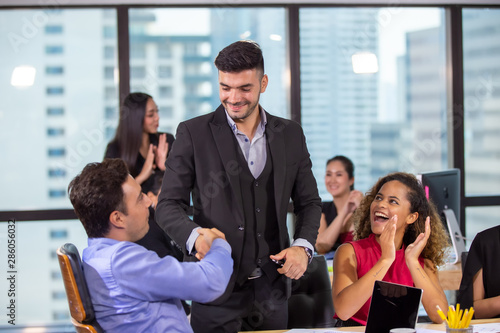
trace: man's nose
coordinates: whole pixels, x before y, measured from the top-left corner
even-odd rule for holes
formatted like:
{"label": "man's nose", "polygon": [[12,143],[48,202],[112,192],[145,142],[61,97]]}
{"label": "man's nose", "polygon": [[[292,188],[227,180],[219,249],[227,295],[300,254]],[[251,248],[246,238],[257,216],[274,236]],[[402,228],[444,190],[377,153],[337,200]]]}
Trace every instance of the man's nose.
{"label": "man's nose", "polygon": [[237,90],[235,89],[231,89],[228,93],[227,101],[232,104],[235,104],[239,102],[239,94]]}

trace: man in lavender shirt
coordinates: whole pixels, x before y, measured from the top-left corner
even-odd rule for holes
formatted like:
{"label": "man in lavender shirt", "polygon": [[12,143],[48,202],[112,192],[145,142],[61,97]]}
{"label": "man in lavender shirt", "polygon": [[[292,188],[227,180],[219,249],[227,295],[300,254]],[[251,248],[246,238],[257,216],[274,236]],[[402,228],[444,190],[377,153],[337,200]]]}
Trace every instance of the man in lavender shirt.
{"label": "man in lavender shirt", "polygon": [[231,248],[222,233],[216,229],[200,229],[199,234],[210,249],[202,261],[182,263],[172,256],[161,258],[154,252],[134,243],[145,235],[149,227],[148,221],[150,200],[141,190],[140,186],[129,174],[126,166],[121,159],[108,159],[100,163],[90,163],[73,179],[68,188],[69,195],[77,216],[82,223],[88,236],[88,247],[82,252],[84,271],[98,322],[106,332],[193,332],[181,304],[180,299],[187,299],[199,302],[209,302],[219,297],[225,290],[232,272]]}

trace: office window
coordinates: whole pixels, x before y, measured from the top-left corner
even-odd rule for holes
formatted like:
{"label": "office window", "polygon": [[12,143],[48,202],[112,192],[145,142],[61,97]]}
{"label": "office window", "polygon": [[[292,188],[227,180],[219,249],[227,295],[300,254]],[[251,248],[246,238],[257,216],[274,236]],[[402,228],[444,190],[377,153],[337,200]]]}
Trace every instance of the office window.
{"label": "office window", "polygon": [[159,66],[158,69],[158,77],[161,78],[171,78],[172,76],[172,67],[170,66]]}
{"label": "office window", "polygon": [[54,230],[50,230],[50,238],[53,239],[64,239],[68,237],[68,231],[65,229],[52,229]]}
{"label": "office window", "polygon": [[63,95],[64,93],[64,87],[47,87],[46,90],[46,94],[50,96],[53,95]]}
{"label": "office window", "polygon": [[115,48],[112,46],[104,46],[104,58],[107,59],[113,59],[115,56]]}
{"label": "office window", "polygon": [[159,113],[160,119],[164,117],[169,118],[170,118],[174,115],[173,108],[172,106],[162,106],[160,107],[159,108]]}
{"label": "office window", "polygon": [[64,115],[64,108],[62,107],[48,107],[47,110],[47,116],[60,116]]}
{"label": "office window", "polygon": [[110,120],[116,119],[118,115],[117,107],[111,106],[106,106],[105,111],[105,119]]}
{"label": "office window", "polygon": [[59,291],[52,291],[52,299],[55,300],[65,300],[67,299],[66,292],[63,290]]}
{"label": "office window", "polygon": [[113,67],[108,66],[104,67],[104,78],[107,79],[114,79],[114,72],[115,68]]}
{"label": "office window", "polygon": [[103,37],[106,39],[111,39],[116,38],[117,31],[116,30],[116,26],[112,25],[107,25],[103,26]]}
{"label": "office window", "polygon": [[111,141],[114,137],[115,136],[116,128],[114,127],[107,126],[105,129],[105,136],[107,141]]}
{"label": "office window", "polygon": [[64,72],[64,67],[60,66],[46,66],[45,71],[46,74],[49,75],[62,75]]}
{"label": "office window", "polygon": [[105,87],[105,99],[108,100],[113,100],[118,98],[117,87],[115,86],[111,86],[113,87]]}
{"label": "office window", "polygon": [[66,152],[65,148],[49,148],[47,152],[49,157],[64,157],[66,153]]}
{"label": "office window", "polygon": [[[264,108],[274,115],[289,118],[288,81],[286,19],[286,12],[284,8],[267,8],[226,7],[218,8],[134,8],[129,10],[130,52],[144,47],[148,50],[158,50],[148,54],[146,66],[147,77],[139,83],[132,78],[130,84],[133,89],[150,93],[156,100],[168,97],[176,106],[168,126],[175,129],[179,122],[211,111],[220,104],[217,81],[218,73],[213,64],[215,57],[222,48],[237,40],[250,39],[257,41],[262,48],[265,59],[266,72],[269,76],[270,84],[260,100]],[[175,89],[169,86],[165,86],[161,79],[175,78],[176,82]],[[194,99],[199,92],[199,87],[203,87],[203,93],[209,91],[213,93],[201,99]],[[130,67],[142,65],[138,60],[131,57]],[[160,117],[160,126],[165,126]],[[207,85],[213,88],[207,90]],[[189,90],[183,88],[190,86]]]}
{"label": "office window", "polygon": [[169,45],[161,44],[159,44],[157,48],[158,52],[158,58],[169,58],[172,56],[171,49]]}
{"label": "office window", "polygon": [[60,178],[65,177],[67,173],[65,169],[59,168],[51,168],[48,170],[48,174],[50,178]]}
{"label": "office window", "polygon": [[56,321],[61,321],[70,319],[70,314],[68,309],[68,311],[62,310],[58,310],[60,311],[54,311],[53,314],[53,320]]}
{"label": "office window", "polygon": [[466,242],[466,247],[469,248],[471,243],[473,239],[477,233],[484,230],[495,226],[499,224],[498,219],[500,215],[500,206],[489,206],[484,207],[467,207],[465,219],[466,219],[466,230],[465,234]]}
{"label": "office window", "polygon": [[[464,100],[465,162],[465,185],[466,195],[500,195],[500,145],[500,96],[500,9],[463,9],[463,22]],[[498,224],[500,214],[488,219],[492,225]]]}
{"label": "office window", "polygon": [[130,58],[133,59],[142,59],[146,58],[146,49],[144,45],[142,45],[138,44],[140,45],[135,45],[134,47],[130,49]]}
{"label": "office window", "polygon": [[184,46],[185,50],[185,54],[187,55],[194,56],[198,54],[198,50],[197,45],[196,43],[186,43]]}
{"label": "office window", "polygon": [[159,89],[159,97],[162,98],[171,98],[173,95],[173,91],[172,87],[168,86],[160,86]]}
{"label": "office window", "polygon": [[146,77],[146,70],[145,66],[134,66],[130,67],[130,75],[131,79],[142,79]]}
{"label": "office window", "polygon": [[57,280],[61,280],[62,282],[62,275],[60,271],[54,270],[52,272],[51,270],[50,276],[51,274],[51,279],[57,281]]}
{"label": "office window", "polygon": [[[53,255],[58,247],[69,241],[74,244],[80,252],[87,247],[87,235],[80,221],[75,219],[74,220],[46,221],[24,221],[16,223],[17,260],[16,267],[19,277],[16,281],[16,306],[17,314],[23,313],[16,317],[16,324],[14,328],[21,327],[23,331],[40,331],[26,326],[35,324],[37,328],[45,324],[49,326],[48,331],[52,332],[59,329],[50,325],[56,323],[64,324],[65,330],[70,331],[71,324],[67,317],[59,321],[51,317],[54,311],[69,311],[68,304],[65,298],[64,286],[57,259]],[[57,230],[65,230],[67,237],[52,239],[50,233]],[[3,277],[0,281],[0,289],[7,291],[9,287],[9,281]],[[29,196],[29,191],[24,190],[23,199]],[[7,326],[7,320],[2,323],[4,330]],[[60,204],[61,200],[56,200]]]}
{"label": "office window", "polygon": [[56,55],[63,54],[64,51],[64,47],[60,45],[47,45],[45,49],[45,53],[48,55]]}
{"label": "office window", "polygon": [[44,28],[45,33],[47,34],[51,34],[53,35],[58,34],[62,34],[63,32],[63,26],[59,25],[46,25]]}
{"label": "office window", "polygon": [[[0,142],[9,142],[1,148],[2,158],[10,162],[3,165],[0,188],[10,189],[1,195],[0,210],[68,209],[72,207],[66,195],[56,199],[49,196],[49,189],[66,190],[67,182],[80,172],[87,163],[102,160],[106,144],[104,106],[119,105],[118,94],[112,94],[111,100],[106,100],[102,83],[105,66],[118,68],[116,58],[106,59],[102,48],[116,49],[116,11],[111,10],[115,17],[103,19],[103,11],[110,9],[88,8],[59,9],[55,12],[42,7],[38,9],[18,9],[0,10],[0,35],[6,37],[16,33],[24,41],[13,45],[9,38],[0,39],[0,77],[9,78],[0,83],[0,98],[3,102],[0,124]],[[21,64],[37,68],[33,86],[23,89],[10,85],[10,79],[14,68]],[[31,37],[22,34],[24,26],[28,25],[27,20],[36,26],[39,32]],[[63,26],[63,35],[45,34],[45,26]],[[52,167],[66,170],[66,178],[52,177],[47,170]],[[103,34],[104,25],[114,27],[112,38],[104,39]],[[18,140],[20,123],[24,132],[30,134]],[[118,83],[111,79],[105,84],[116,89]],[[29,146],[30,154],[18,154]],[[57,145],[62,138],[65,144]],[[47,21],[31,21],[33,18]],[[35,160],[38,167],[32,167]]]}
{"label": "office window", "polygon": [[66,190],[64,189],[49,189],[49,198],[54,199],[58,199],[67,197],[66,196]]}
{"label": "office window", "polygon": [[[500,195],[500,189],[500,136],[500,9],[464,9],[462,12],[463,40],[464,109],[464,146],[465,168],[465,196],[484,195]],[[491,207],[467,207],[466,212],[466,237],[470,238],[480,231],[499,224],[500,218],[500,205]]]}
{"label": "office window", "polygon": [[[415,173],[432,170],[440,170],[448,167],[447,134],[447,116],[445,74],[445,37],[444,10],[437,8],[303,8],[299,10],[300,35],[302,122],[320,194],[324,200],[333,200],[324,185],[325,164],[328,159],[336,155],[344,155],[352,159],[355,165],[355,187],[363,192],[367,191],[379,177],[393,171],[405,171]],[[387,136],[392,138],[388,145]]]}
{"label": "office window", "polygon": [[47,136],[50,137],[55,137],[64,136],[65,130],[64,128],[54,128],[50,127],[52,128],[47,128]]}

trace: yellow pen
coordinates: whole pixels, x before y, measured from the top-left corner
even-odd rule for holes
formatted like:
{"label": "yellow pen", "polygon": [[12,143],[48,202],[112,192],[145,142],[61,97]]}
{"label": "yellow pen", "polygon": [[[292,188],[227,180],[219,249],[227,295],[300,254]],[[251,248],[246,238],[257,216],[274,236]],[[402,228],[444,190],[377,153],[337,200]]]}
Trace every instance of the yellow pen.
{"label": "yellow pen", "polygon": [[455,322],[455,309],[453,305],[451,305],[449,306],[448,315],[449,327],[451,328],[455,328],[454,324]]}
{"label": "yellow pen", "polygon": [[[461,318],[459,328],[465,328],[468,326],[465,326],[465,325],[467,321],[468,315],[468,311],[466,308],[464,313],[463,311],[463,317],[462,315]],[[461,310],[462,313],[463,310]]]}
{"label": "yellow pen", "polygon": [[466,326],[464,327],[468,327],[469,326],[474,313],[474,311],[473,307],[471,307],[469,313],[468,312],[468,317],[466,322]]}
{"label": "yellow pen", "polygon": [[444,314],[444,313],[439,306],[440,305],[436,305],[438,315],[448,324],[449,327],[449,323],[448,320]]}
{"label": "yellow pen", "polygon": [[463,309],[460,309],[458,312],[459,307],[457,307],[457,313],[458,311],[457,320],[457,328],[461,328],[461,326],[460,326],[462,321],[463,315],[462,317],[463,313]]}

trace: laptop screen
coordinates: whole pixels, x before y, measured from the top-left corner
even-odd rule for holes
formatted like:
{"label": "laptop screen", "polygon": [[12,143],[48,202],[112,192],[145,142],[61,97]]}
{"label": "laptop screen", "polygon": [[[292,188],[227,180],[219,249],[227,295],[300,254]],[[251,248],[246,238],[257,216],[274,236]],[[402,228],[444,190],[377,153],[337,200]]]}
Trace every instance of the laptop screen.
{"label": "laptop screen", "polygon": [[422,293],[422,289],[381,281],[375,281],[366,327],[366,333],[388,333],[393,328],[415,328],[418,317],[418,312]]}

